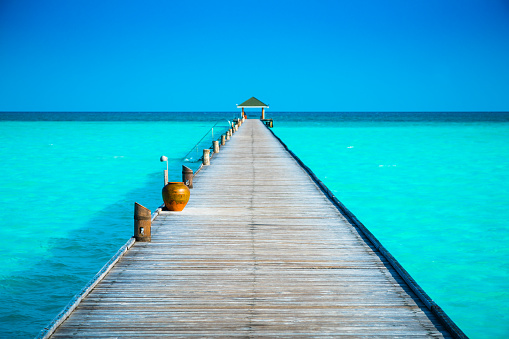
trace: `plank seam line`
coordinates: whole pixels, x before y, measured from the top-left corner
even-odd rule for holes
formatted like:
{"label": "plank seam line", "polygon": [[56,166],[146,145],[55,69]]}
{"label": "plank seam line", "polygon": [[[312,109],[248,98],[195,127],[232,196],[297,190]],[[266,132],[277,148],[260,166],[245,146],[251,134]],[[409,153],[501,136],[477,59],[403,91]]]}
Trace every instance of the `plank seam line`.
{"label": "plank seam line", "polygon": [[85,286],[79,293],[75,295],[59,314],[40,332],[36,339],[45,339],[50,337],[55,331],[71,314],[78,306],[82,300],[86,297],[99,282],[103,280],[113,267],[136,242],[135,237],[131,237],[117,252]]}
{"label": "plank seam line", "polygon": [[459,338],[463,339],[468,338],[463,332],[436,302],[433,301],[396,259],[381,243],[344,204],[339,201],[332,192],[296,154],[288,148],[288,146],[267,126],[265,126],[268,130],[294,159],[305,171],[320,189],[339,211],[343,215],[349,220],[352,225],[361,231],[381,254],[398,273],[405,282],[425,305],[438,319],[451,334],[455,338]]}

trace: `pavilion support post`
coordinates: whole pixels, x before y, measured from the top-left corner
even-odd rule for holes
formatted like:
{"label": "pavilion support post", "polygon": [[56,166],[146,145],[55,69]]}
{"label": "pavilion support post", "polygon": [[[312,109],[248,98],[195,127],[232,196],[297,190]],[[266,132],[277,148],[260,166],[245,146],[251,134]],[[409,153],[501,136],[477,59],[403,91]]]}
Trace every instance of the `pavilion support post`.
{"label": "pavilion support post", "polygon": [[264,120],[265,118],[264,106],[263,108],[262,106],[262,112],[261,119]]}

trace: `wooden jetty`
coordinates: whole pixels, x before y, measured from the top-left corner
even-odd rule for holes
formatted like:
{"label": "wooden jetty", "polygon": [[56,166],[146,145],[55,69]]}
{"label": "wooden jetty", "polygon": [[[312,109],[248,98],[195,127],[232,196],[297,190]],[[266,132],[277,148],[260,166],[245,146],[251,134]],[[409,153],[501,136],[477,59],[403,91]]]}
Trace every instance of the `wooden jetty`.
{"label": "wooden jetty", "polygon": [[120,252],[100,278],[46,329],[41,332],[41,337],[65,338],[70,337],[186,337],[333,337],[337,336],[390,338],[425,337],[466,337],[463,333],[418,286],[397,262],[364,227],[273,134],[260,120],[246,120],[237,133],[212,157],[210,166],[204,166],[194,179],[190,202],[182,212],[158,211],[152,222],[152,242],[129,242]]}

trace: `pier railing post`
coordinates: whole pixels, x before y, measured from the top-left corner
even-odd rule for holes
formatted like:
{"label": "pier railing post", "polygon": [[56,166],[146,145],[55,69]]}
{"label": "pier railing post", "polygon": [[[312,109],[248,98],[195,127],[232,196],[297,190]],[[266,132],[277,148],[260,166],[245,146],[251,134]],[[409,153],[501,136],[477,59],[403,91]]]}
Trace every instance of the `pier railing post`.
{"label": "pier railing post", "polygon": [[182,166],[182,180],[191,190],[193,187],[193,170],[183,165]]}
{"label": "pier railing post", "polygon": [[206,166],[210,165],[210,149],[203,149],[203,160],[202,162],[204,166]]}
{"label": "pier railing post", "polygon": [[226,135],[224,134],[222,135],[221,136],[221,146],[224,146],[226,143]]}
{"label": "pier railing post", "polygon": [[136,239],[136,241],[145,242],[151,242],[151,211],[145,207],[135,202],[134,219],[134,236]]}
{"label": "pier railing post", "polygon": [[217,141],[213,141],[213,153],[219,153],[219,141],[215,140]]}

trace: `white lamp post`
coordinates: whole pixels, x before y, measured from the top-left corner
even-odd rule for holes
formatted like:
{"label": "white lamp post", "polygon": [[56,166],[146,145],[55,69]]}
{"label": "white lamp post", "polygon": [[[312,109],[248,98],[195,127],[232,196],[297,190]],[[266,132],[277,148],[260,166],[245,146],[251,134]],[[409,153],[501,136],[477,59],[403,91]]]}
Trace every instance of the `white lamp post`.
{"label": "white lamp post", "polygon": [[164,185],[166,186],[168,183],[168,158],[164,155],[160,157],[160,161],[162,162],[166,161],[167,165],[167,169],[164,172]]}

